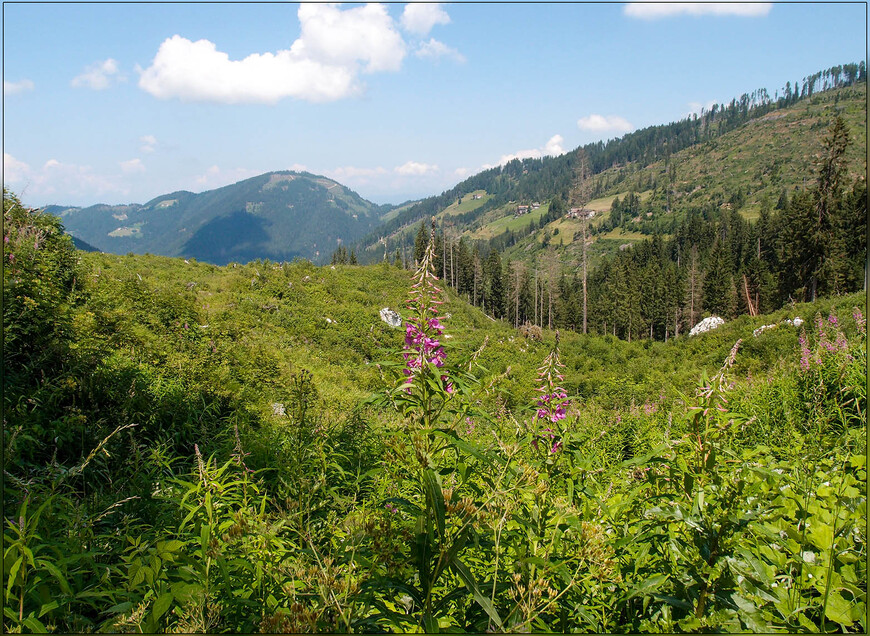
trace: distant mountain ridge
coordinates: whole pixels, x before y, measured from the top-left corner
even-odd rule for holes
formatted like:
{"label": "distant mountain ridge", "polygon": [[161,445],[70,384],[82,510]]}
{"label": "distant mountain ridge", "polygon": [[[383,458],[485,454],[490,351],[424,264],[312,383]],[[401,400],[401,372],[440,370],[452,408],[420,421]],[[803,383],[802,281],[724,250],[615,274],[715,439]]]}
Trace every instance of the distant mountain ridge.
{"label": "distant mountain ridge", "polygon": [[[354,246],[362,263],[382,259],[386,242],[389,251],[412,247],[419,222],[434,217],[455,237],[496,239],[483,248],[506,249],[518,238],[499,226],[502,236],[494,236],[483,230],[514,214],[519,204],[544,203],[557,197],[570,207],[584,155],[590,175],[592,200],[648,191],[660,194],[675,181],[682,181],[689,191],[702,190],[700,197],[712,190],[763,185],[773,190],[774,200],[783,188],[791,189],[805,179],[818,136],[830,123],[833,112],[844,112],[850,119],[855,137],[852,165],[858,166],[863,155],[866,108],[866,64],[862,62],[836,66],[805,77],[801,85],[787,85],[773,95],[761,88],[676,122],[649,126],[610,140],[586,144],[559,156],[520,159],[477,173],[439,195],[428,197],[386,216],[383,222]],[[772,133],[781,135],[767,140],[771,144],[756,149],[755,163],[766,162],[748,184],[720,171],[702,175],[681,173],[682,162],[701,153],[714,165],[726,159],[713,153],[717,144],[726,145],[729,139],[745,139]],[[802,131],[789,130],[779,118],[801,119]],[[459,202],[481,192],[487,195],[478,205],[466,206]],[[685,208],[690,197],[682,197],[678,203],[669,199],[665,206]],[[669,172],[673,159],[677,173],[674,177]],[[687,179],[697,179],[697,183],[686,183]]]}
{"label": "distant mountain ridge", "polygon": [[391,206],[378,206],[331,179],[305,172],[281,171],[271,172],[220,188],[200,193],[179,191],[159,196],[144,204],[114,205],[100,204],[84,208],[48,205],[46,212],[60,216],[67,231],[76,238],[102,251],[113,253],[144,253],[191,258],[220,265],[257,259],[288,261],[298,257],[322,263],[340,245],[357,240],[372,230]]}

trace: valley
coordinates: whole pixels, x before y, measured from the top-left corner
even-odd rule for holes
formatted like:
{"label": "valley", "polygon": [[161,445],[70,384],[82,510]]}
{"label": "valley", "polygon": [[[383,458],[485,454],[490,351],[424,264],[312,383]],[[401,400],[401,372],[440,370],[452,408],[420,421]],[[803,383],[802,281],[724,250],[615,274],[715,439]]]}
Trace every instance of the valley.
{"label": "valley", "polygon": [[3,311],[4,631],[11,633],[557,633],[810,632],[867,633],[867,424],[866,77],[863,63],[825,72],[775,99],[759,91],[670,124],[648,127],[553,156],[514,159],[467,178],[441,194],[392,206],[372,203],[333,179],[303,171],[275,171],[200,193],[177,190],[141,204],[29,207],[18,193],[4,189]]}

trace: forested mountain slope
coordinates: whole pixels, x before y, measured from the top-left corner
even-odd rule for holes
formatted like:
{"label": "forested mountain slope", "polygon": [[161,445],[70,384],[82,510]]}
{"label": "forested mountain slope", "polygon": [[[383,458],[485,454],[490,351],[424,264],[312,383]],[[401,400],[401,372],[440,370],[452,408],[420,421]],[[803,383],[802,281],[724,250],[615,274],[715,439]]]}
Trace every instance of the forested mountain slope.
{"label": "forested mountain slope", "polygon": [[146,203],[120,206],[97,205],[82,209],[51,206],[46,210],[61,217],[68,232],[103,251],[114,253],[146,253],[193,258],[217,264],[225,264],[232,261],[243,262],[259,258],[289,261],[297,257],[321,261],[340,245],[357,239],[375,226],[385,209],[363,199],[347,188],[327,178],[305,173],[284,171],[264,174],[235,184],[197,194],[183,191],[160,196]]}
{"label": "forested mountain slope", "polygon": [[[455,289],[491,316],[505,318],[517,326],[525,323],[616,336],[627,340],[645,338],[665,340],[692,328],[702,317],[714,315],[730,318],[767,312],[797,301],[866,289],[866,81],[810,95],[742,124],[719,137],[642,166],[632,164],[576,179],[570,189],[547,200],[516,202],[494,207],[497,196],[480,189],[456,198],[435,215],[437,237],[434,269]],[[374,252],[410,267],[420,257],[429,225],[421,221],[383,239]]]}
{"label": "forested mountain slope", "polygon": [[[849,175],[853,178],[866,172],[866,74],[863,64],[835,68],[806,78],[800,90],[789,85],[773,98],[762,88],[679,122],[645,128],[606,142],[591,143],[561,156],[519,160],[477,174],[438,196],[423,200],[392,216],[358,244],[357,252],[367,261],[382,258],[386,240],[388,253],[412,245],[418,221],[436,216],[450,235],[480,242],[484,253],[491,247],[501,250],[521,242],[515,256],[528,260],[560,228],[558,245],[577,244],[578,222],[562,227],[558,222],[582,197],[584,206],[599,212],[595,225],[601,224],[616,198],[637,197],[637,201],[623,218],[627,226],[611,237],[622,244],[638,240],[638,234],[667,233],[692,209],[719,210],[726,206],[738,207],[746,218],[756,218],[764,201],[777,202],[783,193],[804,185],[813,174],[813,158],[819,154],[821,137],[837,115],[843,117],[854,142],[848,150]],[[542,204],[540,211],[510,223],[519,206],[537,202]],[[456,209],[457,200],[470,201],[473,193],[487,195],[472,207]],[[614,250],[613,244],[595,246],[595,254]],[[556,198],[563,203],[548,211],[542,205]],[[584,160],[589,179],[579,177]],[[568,249],[566,254],[576,263],[576,250]]]}

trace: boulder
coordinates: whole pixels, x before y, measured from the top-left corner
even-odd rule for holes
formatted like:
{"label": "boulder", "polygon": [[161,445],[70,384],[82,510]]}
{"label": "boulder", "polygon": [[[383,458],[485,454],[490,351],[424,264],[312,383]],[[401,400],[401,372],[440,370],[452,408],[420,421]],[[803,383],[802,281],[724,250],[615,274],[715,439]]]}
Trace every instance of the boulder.
{"label": "boulder", "polygon": [[390,326],[394,328],[401,327],[402,323],[402,319],[398,313],[388,308],[382,308],[379,313],[381,320]]}
{"label": "boulder", "polygon": [[692,336],[707,332],[717,328],[725,323],[725,320],[717,316],[711,316],[704,319],[694,326],[688,334]]}

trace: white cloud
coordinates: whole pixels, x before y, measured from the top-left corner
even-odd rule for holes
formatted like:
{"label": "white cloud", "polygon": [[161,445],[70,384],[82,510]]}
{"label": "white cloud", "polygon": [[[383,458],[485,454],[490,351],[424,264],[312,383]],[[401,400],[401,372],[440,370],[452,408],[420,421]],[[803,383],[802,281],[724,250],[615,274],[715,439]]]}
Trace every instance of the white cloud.
{"label": "white cloud", "polygon": [[454,170],[454,175],[460,178],[464,178],[466,176],[470,173],[470,169],[463,167],[461,167]]}
{"label": "white cloud", "polygon": [[40,169],[33,169],[26,163],[16,159],[8,153],[4,153],[4,181],[14,184],[18,187],[26,189],[28,197],[45,200],[49,197],[63,197],[57,203],[70,203],[72,199],[83,199],[90,200],[110,193],[126,195],[130,192],[119,175],[112,176],[95,173],[91,166],[61,162],[53,158],[46,161]]}
{"label": "white cloud", "polygon": [[630,17],[651,20],[679,15],[699,16],[703,15],[753,17],[762,17],[768,15],[772,7],[772,3],[766,2],[724,2],[704,3],[686,2],[688,3],[666,2],[653,0],[649,2],[636,2],[627,3],[624,9],[624,14]]}
{"label": "white cloud", "polygon": [[155,136],[151,135],[145,135],[139,138],[139,140],[142,144],[141,148],[140,148],[143,153],[151,153],[155,151],[157,144],[157,140]]}
{"label": "white cloud", "polygon": [[610,132],[625,133],[633,130],[634,126],[624,118],[615,115],[605,116],[597,114],[592,114],[588,116],[580,118],[577,123],[580,129],[588,132],[599,133]]}
{"label": "white cloud", "polygon": [[333,101],[357,94],[363,89],[358,74],[399,70],[406,51],[405,43],[383,5],[371,4],[343,11],[334,5],[302,4],[297,14],[301,24],[301,35],[288,50],[252,54],[241,60],[232,60],[208,40],[190,41],[176,34],[162,43],[150,67],[141,72],[139,87],[159,99],[177,98],[187,101],[209,101],[227,103],[273,103],[287,97],[315,102]]}
{"label": "white cloud", "polygon": [[398,71],[405,53],[405,43],[394,27],[394,23],[383,5],[371,4],[343,11],[334,6],[314,4],[302,4],[298,12],[302,32],[301,37],[290,47],[293,52],[322,63],[349,67],[359,61],[365,62],[365,72]]}
{"label": "white cloud", "polygon": [[114,82],[123,81],[125,78],[120,73],[117,61],[111,58],[104,61],[95,63],[87,67],[82,74],[75,77],[71,82],[72,87],[84,87],[96,90],[103,90],[107,88]]}
{"label": "white cloud", "polygon": [[515,153],[503,155],[496,164],[483,164],[482,169],[486,170],[498,166],[502,166],[515,159],[539,159],[545,156],[558,156],[566,152],[561,145],[564,141],[563,137],[557,134],[550,138],[542,148],[520,150]]}
{"label": "white cloud", "polygon": [[409,161],[404,164],[395,168],[395,172],[401,175],[408,176],[421,176],[434,173],[438,171],[438,167],[439,166],[411,161]]}
{"label": "white cloud", "polygon": [[406,30],[421,36],[427,35],[432,28],[438,24],[446,24],[450,23],[450,17],[441,7],[441,3],[413,3],[405,6],[401,19],[402,27]]}
{"label": "white cloud", "polygon": [[416,57],[427,58],[433,58],[448,57],[459,63],[463,63],[467,60],[459,51],[433,38],[428,41],[421,43],[415,53]]}
{"label": "white cloud", "polygon": [[17,159],[4,151],[3,174],[4,182],[12,184],[22,182],[29,176],[31,171],[30,166],[26,163]]}
{"label": "white cloud", "polygon": [[132,174],[145,172],[146,169],[139,158],[134,158],[134,159],[119,162],[121,169],[124,174]]}
{"label": "white cloud", "polygon": [[23,93],[34,89],[34,83],[28,79],[24,79],[17,82],[13,82],[4,80],[3,85],[4,95],[13,95]]}
{"label": "white cloud", "polygon": [[563,137],[560,135],[555,135],[545,144],[544,151],[544,155],[557,156],[564,154],[566,152],[561,145],[564,141]]}

